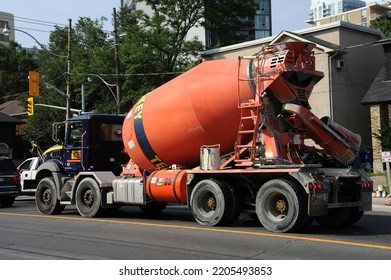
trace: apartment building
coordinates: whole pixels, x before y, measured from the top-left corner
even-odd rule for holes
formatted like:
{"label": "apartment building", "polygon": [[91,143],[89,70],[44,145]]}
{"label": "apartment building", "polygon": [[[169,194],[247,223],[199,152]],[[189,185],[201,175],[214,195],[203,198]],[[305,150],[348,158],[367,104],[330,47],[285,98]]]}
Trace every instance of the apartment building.
{"label": "apartment building", "polygon": [[391,10],[391,1],[381,0],[376,1],[372,0],[363,1],[357,0],[311,0],[310,17],[306,22],[314,26],[318,26],[339,21],[343,21],[362,26],[369,27],[372,21],[378,18],[382,14]]}
{"label": "apartment building", "polygon": [[0,34],[0,43],[2,44],[6,44],[10,41],[14,41],[15,39],[15,34],[14,30],[11,30],[11,33],[7,36],[2,33],[2,31],[7,23],[9,27],[10,26],[14,26],[14,15],[9,13],[1,12],[0,10],[0,29],[1,27]]}

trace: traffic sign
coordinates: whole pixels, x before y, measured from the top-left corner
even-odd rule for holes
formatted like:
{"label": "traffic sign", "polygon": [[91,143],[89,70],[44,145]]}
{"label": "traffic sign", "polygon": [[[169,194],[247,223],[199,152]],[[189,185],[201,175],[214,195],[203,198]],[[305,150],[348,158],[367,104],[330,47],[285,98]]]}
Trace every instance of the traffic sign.
{"label": "traffic sign", "polygon": [[391,151],[382,151],[382,162],[391,162]]}

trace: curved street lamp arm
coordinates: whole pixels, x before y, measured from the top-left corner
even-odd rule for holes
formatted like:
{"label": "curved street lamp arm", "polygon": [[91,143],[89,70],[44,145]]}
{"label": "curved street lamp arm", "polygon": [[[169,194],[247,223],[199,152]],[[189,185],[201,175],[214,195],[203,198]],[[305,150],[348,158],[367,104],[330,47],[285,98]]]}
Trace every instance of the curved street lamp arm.
{"label": "curved street lamp arm", "polygon": [[100,79],[107,87],[110,91],[113,96],[115,101],[117,101],[117,98],[115,94],[111,88],[111,87],[115,87],[117,85],[115,84],[110,84],[105,81],[102,77],[96,74],[87,74],[90,76],[96,77]]}
{"label": "curved street lamp arm", "polygon": [[[40,47],[52,55],[58,57],[65,57],[67,56],[58,55],[49,51],[46,47],[37,40],[34,36],[27,32],[23,30],[15,28],[13,28],[13,30],[24,33],[25,34],[32,38]],[[7,23],[6,23],[3,30],[3,34],[8,37],[11,31],[9,30],[11,30]]]}

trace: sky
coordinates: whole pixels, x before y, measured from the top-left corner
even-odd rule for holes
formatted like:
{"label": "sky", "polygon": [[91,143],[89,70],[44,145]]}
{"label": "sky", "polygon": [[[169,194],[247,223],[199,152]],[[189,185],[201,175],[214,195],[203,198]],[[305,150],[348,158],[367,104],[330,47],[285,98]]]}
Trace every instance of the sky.
{"label": "sky", "polygon": [[[30,34],[42,44],[47,44],[49,38],[50,32],[54,30],[54,25],[63,26],[68,26],[68,19],[72,19],[72,25],[74,26],[80,17],[89,17],[92,19],[108,18],[103,28],[109,32],[113,30],[112,21],[113,8],[119,9],[121,0],[22,0],[11,0],[13,1],[0,0],[0,11],[10,13],[15,16],[15,28],[24,30]],[[310,0],[272,0],[272,34],[276,35],[284,30],[291,31],[295,31],[309,27],[305,22],[308,18],[310,7]],[[23,33],[16,31],[15,35],[16,41],[24,47],[29,47],[38,46],[34,39]]]}

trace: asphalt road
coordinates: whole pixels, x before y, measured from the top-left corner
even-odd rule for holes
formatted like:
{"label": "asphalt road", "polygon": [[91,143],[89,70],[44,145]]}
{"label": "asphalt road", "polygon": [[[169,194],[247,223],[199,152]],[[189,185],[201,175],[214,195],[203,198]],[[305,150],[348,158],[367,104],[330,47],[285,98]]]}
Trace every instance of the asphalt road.
{"label": "asphalt road", "polygon": [[233,226],[208,228],[202,227],[194,221],[191,213],[183,206],[168,206],[161,214],[150,216],[143,213],[136,207],[125,207],[99,218],[88,219],[80,217],[74,207],[66,208],[60,216],[46,216],[39,214],[32,199],[17,200],[12,208],[0,208],[0,260],[153,260],[300,260],[391,260],[391,206],[380,206],[382,199],[374,198],[374,211],[366,213],[356,225],[344,228],[324,228],[314,222],[305,232],[298,234],[278,234],[270,233],[245,214]]}

